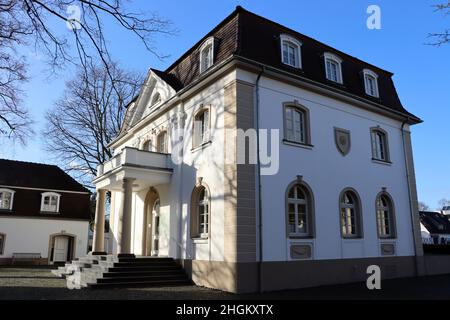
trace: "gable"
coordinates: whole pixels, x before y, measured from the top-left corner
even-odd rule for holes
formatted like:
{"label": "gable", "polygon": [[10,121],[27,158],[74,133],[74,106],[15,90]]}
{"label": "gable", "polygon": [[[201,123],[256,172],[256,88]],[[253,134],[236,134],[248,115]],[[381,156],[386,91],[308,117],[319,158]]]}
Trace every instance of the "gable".
{"label": "gable", "polygon": [[165,81],[158,75],[159,71],[150,69],[146,79],[137,98],[128,106],[123,125],[122,131],[130,129],[132,127],[155,109],[166,101],[173,97],[176,93],[175,89],[167,82]]}

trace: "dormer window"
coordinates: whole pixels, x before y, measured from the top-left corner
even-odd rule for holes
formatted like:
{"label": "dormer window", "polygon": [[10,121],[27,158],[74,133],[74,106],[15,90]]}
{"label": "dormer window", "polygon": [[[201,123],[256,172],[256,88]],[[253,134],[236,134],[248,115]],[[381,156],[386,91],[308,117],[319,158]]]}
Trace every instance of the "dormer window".
{"label": "dormer window", "polygon": [[211,37],[204,42],[200,49],[200,73],[204,72],[212,66],[214,61],[214,38]]}
{"label": "dormer window", "polygon": [[59,213],[60,195],[56,193],[51,192],[47,192],[42,194],[41,207],[41,212],[50,213]]}
{"label": "dormer window", "polygon": [[366,69],[364,70],[363,71],[364,78],[365,92],[366,94],[377,98],[379,97],[378,82],[378,75],[372,71],[367,69]]}
{"label": "dormer window", "polygon": [[325,68],[326,78],[331,81],[341,84],[343,84],[342,69],[341,65],[342,63],[342,59],[335,55],[331,53],[326,53],[324,54],[325,64]]}
{"label": "dormer window", "polygon": [[302,68],[301,59],[301,43],[297,40],[287,35],[280,35],[281,43],[281,53],[282,63],[283,63],[292,67],[298,68]]}
{"label": "dormer window", "polygon": [[13,202],[14,195],[15,191],[8,189],[0,189],[0,210],[12,210]]}

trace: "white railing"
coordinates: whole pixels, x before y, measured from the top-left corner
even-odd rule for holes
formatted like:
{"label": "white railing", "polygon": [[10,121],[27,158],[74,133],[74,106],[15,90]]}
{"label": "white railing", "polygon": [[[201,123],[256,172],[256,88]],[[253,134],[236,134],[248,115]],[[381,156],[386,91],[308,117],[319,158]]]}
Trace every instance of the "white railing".
{"label": "white railing", "polygon": [[102,164],[98,165],[97,170],[97,177],[101,176],[109,172],[122,165],[129,165],[146,167],[151,168],[171,168],[170,155],[166,154],[148,151],[139,150],[134,148],[125,147],[121,152]]}

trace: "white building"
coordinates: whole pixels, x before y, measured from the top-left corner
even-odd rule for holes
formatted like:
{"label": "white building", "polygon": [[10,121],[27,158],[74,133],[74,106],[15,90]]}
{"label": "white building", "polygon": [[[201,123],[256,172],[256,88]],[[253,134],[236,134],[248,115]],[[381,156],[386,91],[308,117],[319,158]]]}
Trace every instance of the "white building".
{"label": "white building", "polygon": [[0,159],[0,264],[18,263],[33,260],[37,263],[44,264],[62,263],[86,255],[87,251],[88,232],[89,222],[91,218],[90,207],[90,192],[64,172],[57,166],[42,164]]}
{"label": "white building", "polygon": [[[179,260],[196,284],[233,292],[263,291],[365,280],[367,265],[381,265],[383,278],[417,275],[417,257],[422,255],[422,249],[410,133],[410,126],[422,121],[402,108],[392,81],[392,73],[366,63],[297,32],[237,7],[235,11],[163,72],[151,69],[139,95],[129,106],[121,133],[110,145],[114,150],[114,158],[99,166],[95,183],[98,194],[97,226],[103,225],[105,192],[112,191],[110,220],[113,253],[125,254],[169,256]],[[250,143],[250,157],[241,165],[243,155],[237,129],[247,130],[250,139],[259,139],[262,154],[258,162],[255,155],[256,143]],[[102,229],[98,228],[94,237],[94,251],[104,252]],[[272,154],[267,162],[266,141],[271,141]],[[257,134],[250,129],[270,130],[269,137],[262,130]]]}

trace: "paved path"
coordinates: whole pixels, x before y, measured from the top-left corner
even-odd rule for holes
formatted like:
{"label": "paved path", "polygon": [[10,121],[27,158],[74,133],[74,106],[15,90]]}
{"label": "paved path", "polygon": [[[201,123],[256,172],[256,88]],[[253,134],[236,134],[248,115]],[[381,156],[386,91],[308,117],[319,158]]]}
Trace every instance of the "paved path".
{"label": "paved path", "polygon": [[215,290],[191,286],[156,288],[130,288],[91,290],[87,289],[77,290],[70,290],[66,288],[64,279],[58,278],[51,274],[48,268],[0,268],[0,299],[38,299],[42,300],[69,299],[129,299],[133,300],[150,299],[191,299],[195,300],[212,299],[446,299],[450,299],[450,275],[390,280],[382,281],[382,290],[368,291],[364,283],[360,283],[285,291],[260,294],[242,295],[234,295]]}

